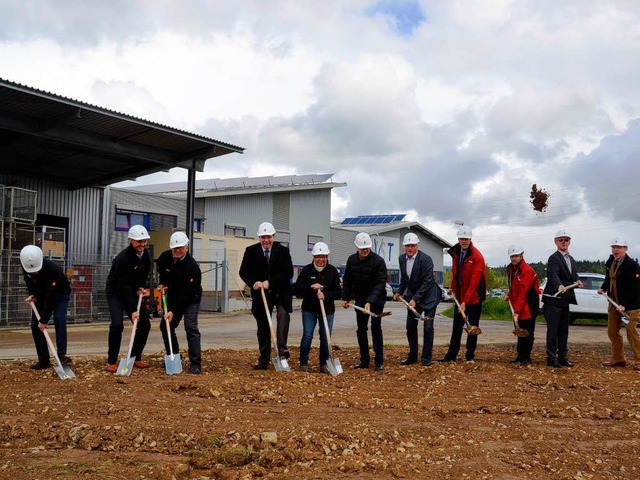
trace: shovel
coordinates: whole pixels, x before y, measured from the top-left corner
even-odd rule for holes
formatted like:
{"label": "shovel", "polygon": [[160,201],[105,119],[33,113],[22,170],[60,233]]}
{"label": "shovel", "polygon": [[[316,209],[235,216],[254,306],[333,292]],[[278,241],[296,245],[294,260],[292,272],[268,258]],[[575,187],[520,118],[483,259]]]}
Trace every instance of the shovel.
{"label": "shovel", "polygon": [[291,370],[289,366],[286,358],[280,357],[278,349],[277,341],[277,337],[274,328],[271,315],[265,293],[264,287],[261,287],[261,293],[268,322],[271,334],[272,342],[274,346],[275,356],[272,360],[274,367],[276,371],[281,371],[290,372]]}
{"label": "shovel", "polygon": [[515,318],[515,314],[511,301],[509,300],[508,302],[511,310],[514,329],[512,332],[515,336],[520,337],[528,337],[530,334],[527,330],[520,327],[519,324]]}
{"label": "shovel", "polygon": [[325,308],[323,300],[319,300],[323,321],[328,347],[329,357],[327,361],[327,368],[329,372],[332,376],[336,376],[344,372],[339,359],[333,356],[331,335],[329,329]]}
{"label": "shovel", "polygon": [[[56,372],[60,379],[69,379],[76,378],[75,374],[68,365],[62,365],[56,350],[46,328],[43,331],[43,332],[49,348],[57,363],[57,364],[53,366],[55,372]],[[42,319],[41,318],[37,309],[34,302],[29,302],[38,322]]]}
{"label": "shovel", "polygon": [[434,317],[428,317],[424,315],[424,311],[422,314],[419,314],[415,308],[411,306],[410,305],[401,295],[399,298],[414,315],[417,320],[428,321],[432,321]]}
{"label": "shovel", "polygon": [[[543,296],[545,296],[553,298],[557,298],[561,293],[561,291],[559,290],[554,294],[543,294]],[[565,291],[574,288],[578,286],[578,282],[575,282],[565,287]]]}
{"label": "shovel", "polygon": [[390,311],[384,312],[379,313],[381,314],[377,314],[370,312],[370,311],[351,303],[348,305],[351,306],[355,309],[373,317],[378,317],[382,318],[383,317],[390,316],[392,313]]}
{"label": "shovel", "polygon": [[180,354],[174,354],[173,351],[170,323],[167,317],[168,311],[165,292],[162,292],[162,301],[164,317],[165,321],[169,347],[169,354],[165,354],[165,367],[167,375],[180,374],[183,370],[182,363]]}
{"label": "shovel", "polygon": [[[135,358],[131,356],[137,325],[138,320],[134,320],[129,344],[127,357],[120,360],[117,370],[115,375],[120,376],[130,376],[132,372],[134,366]],[[139,298],[137,306],[138,319],[143,296],[143,293],[139,293]]]}
{"label": "shovel", "polygon": [[455,295],[452,295],[454,301],[458,308],[458,310],[463,318],[465,325],[465,330],[467,334],[473,336],[481,334],[482,332],[480,328],[476,326],[472,326],[469,322],[467,317],[465,313],[461,310],[460,305]]}
{"label": "shovel", "polygon": [[[625,310],[621,312],[622,315],[621,320],[625,325],[629,324],[630,318]],[[620,307],[619,306],[618,304],[605,293],[603,293],[603,294],[608,301],[616,308]]]}

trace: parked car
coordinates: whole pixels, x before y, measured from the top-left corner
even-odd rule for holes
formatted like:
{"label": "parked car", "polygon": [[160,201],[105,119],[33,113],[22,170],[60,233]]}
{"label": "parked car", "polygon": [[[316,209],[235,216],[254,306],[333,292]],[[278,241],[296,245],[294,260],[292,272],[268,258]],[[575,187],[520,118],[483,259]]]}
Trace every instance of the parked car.
{"label": "parked car", "polygon": [[507,291],[508,290],[502,289],[494,289],[490,291],[488,296],[496,298],[502,298],[506,295]]}
{"label": "parked car", "polygon": [[451,302],[453,301],[453,297],[447,293],[449,289],[449,287],[443,286],[439,286],[442,292],[441,301],[446,302]]}
{"label": "parked car", "polygon": [[[583,284],[583,289],[575,288],[577,305],[570,304],[570,322],[572,325],[577,318],[607,319],[608,314],[608,303],[605,297],[596,293],[601,287],[605,279],[604,275],[596,273],[577,273]],[[546,285],[547,280],[545,279],[540,286],[540,299],[542,302],[542,293]],[[545,305],[541,303],[541,308]]]}
{"label": "parked car", "polygon": [[392,299],[394,294],[393,289],[389,283],[386,283],[386,296],[387,300],[391,300]]}

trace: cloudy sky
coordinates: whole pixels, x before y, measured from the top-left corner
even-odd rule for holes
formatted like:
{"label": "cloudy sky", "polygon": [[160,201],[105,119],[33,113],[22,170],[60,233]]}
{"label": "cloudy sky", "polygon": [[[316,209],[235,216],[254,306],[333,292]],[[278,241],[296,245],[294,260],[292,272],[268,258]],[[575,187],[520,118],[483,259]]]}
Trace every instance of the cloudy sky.
{"label": "cloudy sky", "polygon": [[[190,131],[246,148],[246,153],[211,160],[197,178],[320,173],[335,173],[334,180],[349,184],[334,191],[333,218],[365,214],[405,213],[453,243],[458,220],[474,228],[474,242],[492,266],[505,265],[508,245],[522,243],[528,261],[545,260],[554,249],[553,234],[562,227],[573,232],[572,252],[577,259],[606,259],[613,235],[626,236],[633,256],[640,256],[640,187],[640,2],[629,0],[406,1],[396,0],[109,0],[0,0],[0,77],[23,84]],[[546,212],[534,211],[528,199],[533,183],[551,194]],[[139,180],[148,183],[186,179],[186,172],[180,170]]]}

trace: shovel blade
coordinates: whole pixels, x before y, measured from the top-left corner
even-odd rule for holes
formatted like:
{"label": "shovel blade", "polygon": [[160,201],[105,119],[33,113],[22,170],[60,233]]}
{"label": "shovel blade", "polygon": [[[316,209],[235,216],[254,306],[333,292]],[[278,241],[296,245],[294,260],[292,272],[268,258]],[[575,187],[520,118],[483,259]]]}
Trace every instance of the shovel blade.
{"label": "shovel blade", "polygon": [[523,337],[521,338],[527,337],[529,336],[529,332],[526,330],[522,328],[517,328],[513,330],[513,334],[518,337]]}
{"label": "shovel blade", "polygon": [[276,371],[280,371],[289,372],[291,371],[290,367],[286,358],[282,357],[273,357],[272,362]]}
{"label": "shovel blade", "polygon": [[336,376],[343,373],[343,369],[340,362],[338,358],[333,358],[328,360],[326,365],[329,372],[332,376]]}
{"label": "shovel blade", "polygon": [[59,377],[61,379],[66,379],[66,375],[63,368],[59,365],[53,365],[53,368],[56,373]]}
{"label": "shovel blade", "polygon": [[70,367],[65,365],[65,366],[62,367],[64,375],[63,379],[72,379],[77,377]]}
{"label": "shovel blade", "polygon": [[125,358],[121,359],[120,364],[119,362],[118,368],[115,374],[117,376],[130,376],[134,367],[135,357]]}
{"label": "shovel blade", "polygon": [[165,368],[168,375],[180,374],[183,370],[181,356],[178,354],[173,354],[173,359],[171,355],[165,355]]}

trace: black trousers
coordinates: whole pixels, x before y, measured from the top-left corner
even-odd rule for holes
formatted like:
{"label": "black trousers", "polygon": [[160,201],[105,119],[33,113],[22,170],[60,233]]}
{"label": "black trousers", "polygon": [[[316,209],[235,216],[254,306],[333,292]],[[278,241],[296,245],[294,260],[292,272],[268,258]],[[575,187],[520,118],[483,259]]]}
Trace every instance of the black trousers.
{"label": "black trousers", "polygon": [[531,353],[533,346],[534,342],[535,322],[535,318],[533,319],[519,320],[518,325],[529,333],[529,337],[517,337],[517,359],[523,361],[531,362]]}
{"label": "black trousers", "polygon": [[[445,360],[456,360],[458,354],[461,346],[461,340],[462,334],[465,324],[465,322],[456,305],[454,313],[453,324],[449,348],[445,356]],[[482,301],[476,304],[468,305],[465,311],[469,323],[473,326],[479,326],[480,317],[482,309]],[[466,351],[465,360],[473,360],[475,356],[475,352],[477,345],[478,335],[468,335],[466,342]]]}
{"label": "black trousers", "polygon": [[[122,335],[124,328],[123,318],[124,314],[124,304],[118,296],[109,295],[107,301],[111,320],[108,339],[108,364],[116,364],[121,345]],[[151,328],[151,325],[147,308],[140,308],[140,317],[137,326],[131,354],[136,360],[140,360]]]}
{"label": "black trousers", "polygon": [[547,360],[550,361],[556,360],[563,361],[568,359],[568,344],[569,322],[570,315],[569,310],[569,305],[564,306],[560,306],[549,304],[544,304],[544,315],[547,325],[546,350]]}
{"label": "black trousers", "polygon": [[[201,367],[201,336],[198,326],[198,315],[200,307],[200,303],[196,302],[189,305],[184,312],[184,325],[187,341],[190,366],[195,367]],[[167,325],[163,318],[160,323],[160,327],[165,347],[166,354],[170,354],[171,349],[175,355],[179,353],[179,345],[176,333],[176,329],[181,322],[183,316],[176,318],[175,316],[169,324],[171,339],[171,345],[169,345],[169,336],[167,332]]]}
{"label": "black trousers", "polygon": [[[262,298],[257,299],[252,300],[252,313],[256,321],[257,327],[257,335],[260,355],[258,361],[264,363],[269,363],[271,356],[271,333],[267,316]],[[274,325],[277,341],[279,355],[287,350],[287,345],[290,320],[290,314],[281,304],[276,297],[267,294],[267,302],[269,309],[269,314],[273,319],[272,312],[275,306],[277,325]]]}
{"label": "black trousers", "polygon": [[[426,321],[418,320],[413,312],[407,309],[406,328],[409,347],[409,353],[407,359],[416,361],[418,357],[418,324],[422,322],[423,328],[423,346],[421,358],[422,361],[429,362],[432,360],[432,355],[434,339],[434,320]],[[425,310],[416,305],[415,309],[419,314],[424,312],[425,316],[433,318],[435,316],[436,308]]]}
{"label": "black trousers", "polygon": [[[369,365],[370,361],[370,356],[368,338],[368,327],[369,319],[371,319],[371,329],[374,354],[374,361],[375,365],[383,365],[384,361],[383,344],[383,336],[381,324],[381,317],[372,317],[362,312],[356,310],[357,332],[357,337],[360,353],[360,364]],[[371,313],[379,314],[383,312],[384,303],[371,304]],[[356,301],[356,305],[364,308],[365,302],[360,302]]]}

